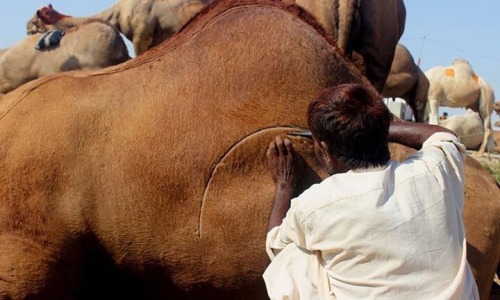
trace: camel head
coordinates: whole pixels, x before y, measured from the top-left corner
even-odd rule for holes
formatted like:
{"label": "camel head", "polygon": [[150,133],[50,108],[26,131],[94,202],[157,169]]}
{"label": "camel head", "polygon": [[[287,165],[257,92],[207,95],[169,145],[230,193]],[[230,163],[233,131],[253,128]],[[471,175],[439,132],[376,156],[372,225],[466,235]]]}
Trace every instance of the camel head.
{"label": "camel head", "polygon": [[49,5],[42,7],[36,11],[35,15],[28,21],[27,26],[27,35],[38,33],[42,33],[52,29],[56,29],[56,24],[62,19],[70,16],[62,14],[55,10],[51,4],[47,4]]}
{"label": "camel head", "polygon": [[47,24],[51,25],[55,24],[60,20],[69,16],[60,13],[54,9],[53,8],[51,4],[47,5],[49,6],[45,6],[39,9],[36,13],[36,14],[41,21],[45,24]]}
{"label": "camel head", "polygon": [[38,33],[43,33],[47,31],[48,30],[44,23],[43,22],[38,16],[35,12],[35,15],[27,22],[26,29],[27,35],[30,35]]}

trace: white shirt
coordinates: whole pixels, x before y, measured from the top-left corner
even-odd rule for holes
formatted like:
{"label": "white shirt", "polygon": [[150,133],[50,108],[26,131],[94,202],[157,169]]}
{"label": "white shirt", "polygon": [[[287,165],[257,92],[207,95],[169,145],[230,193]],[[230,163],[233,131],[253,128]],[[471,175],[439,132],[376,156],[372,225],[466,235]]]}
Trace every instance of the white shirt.
{"label": "white shirt", "polygon": [[[318,254],[319,261],[327,272],[331,292],[339,299],[479,299],[475,282],[466,258],[466,242],[462,216],[464,197],[464,160],[466,156],[465,148],[453,134],[436,133],[425,142],[421,150],[403,162],[391,162],[385,167],[377,169],[352,171],[334,175],[311,187],[291,202],[291,206],[282,224],[268,232],[266,246],[271,259],[289,244],[294,243],[299,248]],[[280,269],[272,263],[282,264],[286,257],[271,262],[265,277],[267,287],[273,286],[272,280],[279,280],[279,276],[273,276],[273,270]]]}

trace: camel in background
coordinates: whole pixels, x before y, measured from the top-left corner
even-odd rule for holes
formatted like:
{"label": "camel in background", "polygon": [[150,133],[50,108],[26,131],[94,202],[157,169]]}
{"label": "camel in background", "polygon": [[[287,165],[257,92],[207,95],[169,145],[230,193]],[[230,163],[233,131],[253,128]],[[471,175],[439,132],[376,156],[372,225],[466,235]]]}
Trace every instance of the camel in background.
{"label": "camel in background", "polygon": [[318,20],[326,32],[337,40],[337,46],[344,51],[345,55],[351,58],[376,89],[380,93],[381,93],[390,71],[396,46],[404,31],[406,16],[406,10],[403,0],[366,1],[352,0],[324,0],[320,1],[306,0],[281,0],[290,4],[296,4],[303,8]]}
{"label": "camel in background", "polygon": [[480,147],[476,155],[481,157],[485,150],[492,133],[491,122],[491,116],[493,109],[494,98],[495,99],[493,90],[486,80],[476,74],[467,60],[463,59],[456,59],[451,66],[446,67],[440,66],[434,67],[425,72],[430,84],[428,98],[428,122],[431,124],[439,124],[438,115],[439,106],[458,107],[466,107],[478,112],[482,120],[484,129],[484,137]]}
{"label": "camel in background", "polygon": [[424,122],[424,118],[429,87],[429,81],[419,66],[415,64],[414,60],[411,54],[405,46],[399,43],[396,47],[394,58],[389,75],[385,84],[382,94],[385,97],[390,98],[394,98],[398,97],[404,99],[405,101],[410,107],[413,113],[416,122]]}
{"label": "camel in background", "polygon": [[[492,109],[498,114],[496,115],[500,115],[500,101],[496,101],[494,104],[494,108]],[[494,125],[497,127],[500,127],[500,121],[496,121]]]}
{"label": "camel in background", "polygon": [[39,51],[34,47],[43,34],[30,35],[6,50],[0,57],[0,93],[6,93],[29,81],[58,72],[82,69],[98,69],[118,64],[130,59],[126,45],[119,33],[115,28],[101,21],[82,24],[80,27],[68,31],[61,40],[59,45]]}
{"label": "camel in background", "polygon": [[[0,104],[0,298],[72,299],[83,294],[89,298],[186,299],[268,299],[262,275],[269,262],[264,243],[275,187],[266,162],[266,150],[274,135],[293,135],[308,125],[305,116],[308,103],[323,88],[347,82],[371,85],[340,52],[313,28],[313,23],[279,7],[277,1],[222,1],[189,23],[183,30],[161,45],[128,62],[102,70],[59,73],[28,83],[5,96]],[[482,297],[487,297],[500,251],[500,201],[496,184],[491,175],[474,160],[467,159],[466,168],[464,223],[467,231],[468,257]],[[304,137],[290,136],[297,150],[310,165],[300,184],[303,189],[327,176],[315,158],[313,143]],[[394,157],[406,157],[411,151],[395,145],[391,150]]]}
{"label": "camel in background", "polygon": [[[463,115],[454,115],[450,117],[445,120],[440,120],[440,126],[447,128],[454,131],[468,150],[477,150],[480,146],[483,141],[484,137],[484,126],[481,118],[478,112],[472,111],[469,107]],[[486,147],[490,153],[495,147],[495,143],[491,134]]]}
{"label": "camel in background", "polygon": [[27,23],[27,33],[31,34],[44,31],[48,28],[55,28],[65,30],[79,25],[89,20],[102,20],[108,22],[115,27],[128,39],[133,43],[135,55],[138,55],[159,44],[174,34],[192,17],[208,5],[210,0],[120,0],[111,7],[95,15],[87,17],[72,17],[58,12],[50,5],[40,8],[35,14]]}

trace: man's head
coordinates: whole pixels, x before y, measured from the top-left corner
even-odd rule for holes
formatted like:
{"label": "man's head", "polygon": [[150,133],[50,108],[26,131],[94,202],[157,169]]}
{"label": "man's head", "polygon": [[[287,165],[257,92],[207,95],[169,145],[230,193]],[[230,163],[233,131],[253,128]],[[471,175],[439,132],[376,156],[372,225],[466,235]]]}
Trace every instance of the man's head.
{"label": "man's head", "polygon": [[375,91],[358,84],[345,84],[323,90],[309,105],[307,113],[308,124],[313,136],[318,154],[324,156],[320,158],[326,165],[330,173],[344,172],[349,169],[365,168],[385,165],[391,157],[388,148],[388,131],[392,116],[382,99]]}

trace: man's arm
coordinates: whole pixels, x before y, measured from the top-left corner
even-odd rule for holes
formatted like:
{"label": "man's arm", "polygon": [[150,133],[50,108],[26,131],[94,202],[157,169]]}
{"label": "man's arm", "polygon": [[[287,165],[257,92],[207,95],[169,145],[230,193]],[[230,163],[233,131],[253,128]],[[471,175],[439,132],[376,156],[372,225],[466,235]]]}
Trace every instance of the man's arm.
{"label": "man's arm", "polygon": [[400,121],[393,121],[390,126],[389,131],[389,137],[388,135],[389,142],[397,143],[417,150],[421,149],[424,142],[433,134],[437,132],[444,132],[456,135],[453,131],[437,125],[433,125],[421,123],[406,122]]}
{"label": "man's arm", "polygon": [[299,160],[290,140],[285,138],[284,140],[278,136],[275,141],[270,143],[267,152],[267,157],[268,165],[272,173],[273,180],[276,185],[274,196],[272,211],[271,212],[268,227],[268,231],[269,231],[276,226],[280,225],[290,207],[290,201],[296,194],[298,184],[301,178],[303,167]]}

